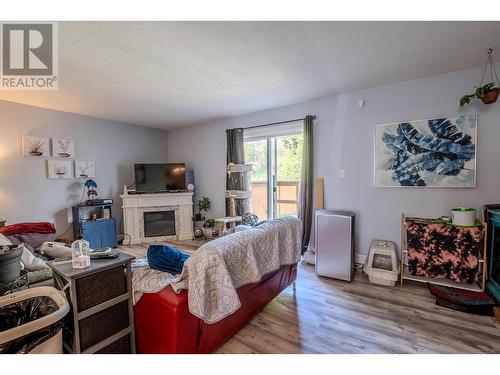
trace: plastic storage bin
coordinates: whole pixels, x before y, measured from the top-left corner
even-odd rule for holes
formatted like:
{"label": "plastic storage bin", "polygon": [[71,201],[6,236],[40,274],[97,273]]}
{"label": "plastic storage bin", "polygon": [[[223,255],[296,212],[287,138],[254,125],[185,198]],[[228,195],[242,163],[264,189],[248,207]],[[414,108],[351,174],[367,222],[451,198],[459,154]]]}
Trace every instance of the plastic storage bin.
{"label": "plastic storage bin", "polygon": [[27,353],[52,354],[62,353],[62,331],[63,319],[69,311],[69,304],[63,293],[52,287],[36,287],[0,297],[0,353],[21,354]]}
{"label": "plastic storage bin", "polygon": [[370,246],[368,257],[368,261],[364,268],[364,272],[368,275],[370,282],[381,285],[390,286],[394,286],[398,279],[399,271],[399,265],[396,252],[396,246],[394,242],[381,240],[373,240]]}

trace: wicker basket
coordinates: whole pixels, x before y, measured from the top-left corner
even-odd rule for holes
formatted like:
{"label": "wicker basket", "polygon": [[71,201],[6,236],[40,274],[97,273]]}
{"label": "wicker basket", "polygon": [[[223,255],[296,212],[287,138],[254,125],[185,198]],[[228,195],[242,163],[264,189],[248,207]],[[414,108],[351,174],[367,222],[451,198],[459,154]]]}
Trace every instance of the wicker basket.
{"label": "wicker basket", "polygon": [[78,294],[77,299],[78,311],[81,312],[126,293],[127,293],[127,281],[123,266],[119,266],[106,271],[87,276],[76,280]]}
{"label": "wicker basket", "polygon": [[128,301],[124,301],[119,303],[79,321],[80,340],[81,350],[83,351],[129,326]]}
{"label": "wicker basket", "polygon": [[115,341],[107,346],[96,352],[96,354],[127,354],[131,353],[130,342],[130,335],[127,335]]}

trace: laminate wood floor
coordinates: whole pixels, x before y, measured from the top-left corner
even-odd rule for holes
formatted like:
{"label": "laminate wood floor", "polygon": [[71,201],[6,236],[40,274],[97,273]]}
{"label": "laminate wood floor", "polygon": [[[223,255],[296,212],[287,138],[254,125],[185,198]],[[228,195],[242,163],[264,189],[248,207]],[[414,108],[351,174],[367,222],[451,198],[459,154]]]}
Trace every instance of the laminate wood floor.
{"label": "laminate wood floor", "polygon": [[[365,354],[376,353],[500,353],[500,326],[494,318],[467,314],[437,306],[425,285],[417,284],[406,284],[402,287],[383,287],[368,283],[366,276],[358,272],[354,281],[350,283],[316,276],[313,265],[299,263],[296,291],[289,287],[272,301],[241,330],[218,349],[215,353],[361,353]],[[190,253],[203,243],[198,241],[181,241],[172,244]],[[137,256],[145,256],[147,245],[131,246],[122,246],[123,250]]]}

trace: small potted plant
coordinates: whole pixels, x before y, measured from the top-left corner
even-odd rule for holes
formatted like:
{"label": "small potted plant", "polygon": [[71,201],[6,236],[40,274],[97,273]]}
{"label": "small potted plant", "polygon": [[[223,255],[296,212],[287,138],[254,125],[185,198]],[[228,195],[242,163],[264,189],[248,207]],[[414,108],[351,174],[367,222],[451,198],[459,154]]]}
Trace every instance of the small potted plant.
{"label": "small potted plant", "polygon": [[495,86],[495,82],[491,82],[479,87],[478,87],[474,93],[469,95],[464,95],[460,100],[460,107],[462,107],[466,104],[469,104],[472,99],[477,98],[481,99],[484,104],[491,104],[496,102],[500,93],[500,88]]}
{"label": "small potted plant", "polygon": [[211,205],[210,199],[208,197],[204,196],[197,202],[197,206],[198,212],[199,213],[195,214],[195,220],[200,221],[204,218],[202,218],[202,213],[205,212],[206,212],[210,209]]}
{"label": "small potted plant", "polygon": [[203,225],[203,230],[205,237],[205,238],[216,237],[217,237],[218,233],[216,229],[215,228],[215,223],[216,225],[215,219],[211,218],[208,218]]}
{"label": "small potted plant", "polygon": [[215,226],[215,219],[211,218],[208,219],[207,218],[204,224],[204,227],[207,228],[214,228]]}

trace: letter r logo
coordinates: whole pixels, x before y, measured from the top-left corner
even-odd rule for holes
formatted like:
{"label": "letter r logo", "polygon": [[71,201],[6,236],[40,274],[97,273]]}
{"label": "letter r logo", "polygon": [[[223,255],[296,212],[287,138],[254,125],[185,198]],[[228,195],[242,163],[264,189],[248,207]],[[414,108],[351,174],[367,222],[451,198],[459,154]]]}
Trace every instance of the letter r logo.
{"label": "letter r logo", "polygon": [[35,75],[40,76],[53,74],[53,33],[52,24],[2,24],[2,57],[3,75]]}

